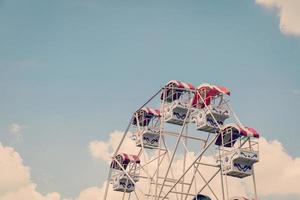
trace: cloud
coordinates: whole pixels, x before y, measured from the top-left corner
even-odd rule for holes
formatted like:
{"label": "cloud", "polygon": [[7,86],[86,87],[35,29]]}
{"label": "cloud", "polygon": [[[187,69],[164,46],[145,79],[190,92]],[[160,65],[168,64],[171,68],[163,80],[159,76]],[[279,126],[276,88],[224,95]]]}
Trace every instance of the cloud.
{"label": "cloud", "polygon": [[299,184],[300,176],[300,157],[292,158],[285,150],[280,142],[276,140],[272,141],[268,141],[264,138],[260,138],[260,162],[256,164],[255,169],[258,182],[258,189],[260,194],[267,195],[276,194],[280,195],[287,194],[296,194],[300,196]]}
{"label": "cloud", "polygon": [[13,123],[9,125],[8,130],[11,134],[18,135],[20,135],[23,130],[24,130],[25,126],[21,124],[15,123]]}
{"label": "cloud", "polygon": [[[268,141],[264,138],[259,138],[260,150],[260,162],[255,165],[255,169],[258,192],[260,196],[269,197],[267,196],[295,195],[300,197],[299,183],[300,177],[300,157],[294,158],[287,153],[283,146],[278,140]],[[122,137],[122,132],[116,131],[110,134],[110,139],[106,141],[93,141],[90,145],[90,151],[92,145],[93,147],[91,153],[94,158],[103,160],[108,163],[109,156],[113,151]],[[238,179],[228,177],[228,181],[230,184],[230,192],[231,196],[237,195],[244,195],[250,192],[247,188],[253,183],[251,178],[241,181]],[[81,192],[79,200],[85,200],[96,199],[98,197],[103,195],[104,185],[101,187],[95,187],[89,188]],[[177,170],[175,172],[178,176],[182,171],[182,156],[178,156],[173,165],[173,168]],[[123,147],[125,153],[128,148],[131,152],[135,148],[134,143],[130,142],[130,138],[125,138],[125,144]],[[187,162],[191,162],[195,157],[196,153],[190,151]],[[109,195],[114,195],[107,199],[116,199],[119,192],[114,192],[110,190]],[[212,173],[209,168],[201,168],[205,176]],[[140,187],[146,187],[146,183],[139,182]],[[214,158],[209,156],[202,158],[211,160]],[[166,170],[166,163],[162,166],[162,170]],[[219,178],[216,178],[216,181],[212,184],[219,184],[218,182]],[[220,195],[222,191],[218,190],[215,192]],[[154,166],[150,167],[150,171],[156,168]],[[100,156],[100,153],[95,153],[100,151],[104,156]],[[190,174],[187,178],[188,180],[191,176]],[[143,163],[143,158],[141,158],[141,159]],[[204,191],[208,193],[210,191]]]}
{"label": "cloud", "polygon": [[1,172],[0,181],[0,200],[42,200],[60,200],[60,195],[57,193],[50,193],[45,196],[36,191],[36,184],[32,183],[30,179],[30,168],[23,165],[23,161],[19,154],[12,148],[3,146],[0,142],[0,174]]}
{"label": "cloud", "polygon": [[[97,141],[97,140],[90,142],[89,146],[89,150],[93,158],[102,160],[109,163],[111,161],[111,157],[120,142],[123,135],[123,132],[119,131],[115,131],[110,134],[110,137],[108,141]],[[127,137],[126,137],[124,141],[124,143],[121,147],[120,151],[125,151],[130,154],[136,153],[138,149],[136,146],[134,141]],[[130,132],[129,135],[131,134]]]}
{"label": "cloud", "polygon": [[110,160],[109,145],[106,143],[102,141],[92,141],[91,143],[90,141],[89,148],[90,152],[93,158],[98,158],[104,161],[109,162]]}
{"label": "cloud", "polygon": [[44,196],[38,192],[36,190],[36,185],[34,184],[29,184],[23,187],[22,187],[15,191],[9,192],[0,197],[1,200],[41,200],[59,200],[61,199],[60,194],[56,193],[50,193]]}
{"label": "cloud", "polygon": [[[91,187],[89,188],[88,188],[84,190],[80,193],[78,199],[76,200],[102,200],[103,196],[103,192],[101,188],[97,187]],[[103,185],[102,189],[104,187]]]}
{"label": "cloud", "polygon": [[0,164],[1,162],[0,169],[1,174],[0,179],[0,195],[10,191],[14,191],[22,187],[27,185],[30,178],[30,170],[29,168],[24,166],[22,162],[23,162],[20,156],[13,148],[7,147],[3,147],[0,142]]}
{"label": "cloud", "polygon": [[256,3],[270,9],[275,9],[277,10],[280,21],[279,27],[280,29],[284,34],[296,36],[300,36],[300,1],[298,0],[256,0]]}
{"label": "cloud", "polygon": [[[103,200],[103,197],[106,184],[106,180],[102,185],[101,187],[93,187],[87,188],[80,192],[79,196],[74,200]],[[118,199],[122,199],[122,196],[123,194],[119,192],[115,192],[109,191],[107,197],[107,199],[115,200]]]}
{"label": "cloud", "polygon": [[[258,192],[261,197],[283,197],[289,195],[300,197],[299,185],[300,173],[300,157],[293,157],[288,154],[281,143],[277,140],[269,141],[264,138],[259,139],[260,147],[260,162],[255,164],[255,168]],[[0,142],[0,200],[22,200],[26,199],[35,200],[62,200],[61,194],[54,192],[43,195],[36,190],[37,185],[31,181],[30,174],[30,168],[24,165],[21,157],[13,148],[3,146]],[[90,152],[93,158],[102,160],[107,163],[107,168],[102,170],[106,173],[109,167],[108,163],[111,155],[121,139],[123,134],[121,131],[115,131],[110,134],[108,141],[92,141],[89,145]],[[75,200],[102,200],[106,183],[104,182],[98,186],[93,186],[82,190]],[[230,196],[237,195],[245,195],[250,191],[246,190],[251,183],[251,179],[236,179],[228,177],[228,181],[230,185]],[[136,153],[138,149],[130,138],[126,137],[124,141],[121,151],[132,153]],[[175,176],[179,176],[182,171],[183,156],[178,154],[172,166],[173,167]],[[110,187],[108,200],[121,199],[123,193],[113,192]],[[212,169],[203,167],[201,170],[206,178],[213,173]],[[190,164],[197,154],[194,152],[189,152],[186,161]],[[140,188],[147,187],[147,183],[142,180],[138,182]],[[155,162],[147,169],[151,172],[156,169]],[[166,170],[168,160],[164,159],[162,170]],[[202,157],[211,162],[215,162],[212,156]],[[219,184],[220,177],[217,177],[212,185]],[[221,194],[220,188],[216,187],[216,194]],[[185,179],[188,180],[192,177],[190,172]],[[211,195],[209,191],[205,189],[204,193]],[[201,184],[199,176],[197,184]],[[143,163],[143,156],[140,161]]]}

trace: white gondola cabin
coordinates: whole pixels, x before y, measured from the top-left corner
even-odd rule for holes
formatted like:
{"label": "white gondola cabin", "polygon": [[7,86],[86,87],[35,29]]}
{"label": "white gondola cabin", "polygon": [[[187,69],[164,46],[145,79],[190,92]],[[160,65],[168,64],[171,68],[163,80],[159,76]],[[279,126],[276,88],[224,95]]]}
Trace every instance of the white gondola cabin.
{"label": "white gondola cabin", "polygon": [[[116,156],[111,162],[112,174],[110,182],[112,183],[114,192],[115,191],[128,192],[132,192],[135,188],[135,182],[139,181],[139,170],[136,166],[140,164],[140,160],[137,155],[131,155],[123,153],[121,153]],[[129,175],[130,177],[127,176]]]}
{"label": "white gondola cabin", "polygon": [[[223,173],[226,175],[235,177],[239,178],[243,178],[252,175],[253,170],[253,163],[258,161],[253,161],[256,159],[243,159],[246,157],[244,157],[239,154],[238,153],[235,157],[234,155],[236,152],[231,153],[233,154],[229,154],[229,155],[222,158],[223,168]],[[252,152],[251,152],[251,156],[257,156],[257,154]],[[248,152],[249,153],[250,155],[250,152]]]}
{"label": "white gondola cabin", "polygon": [[[221,156],[221,160],[223,167],[223,173],[226,175],[235,177],[242,178],[252,175],[253,171],[253,164],[259,161],[259,157],[258,150],[254,150],[251,146],[247,148],[236,147],[238,148],[232,148],[232,150],[228,150],[225,154]],[[246,127],[241,127],[237,125],[233,124],[229,124],[223,127],[221,134],[216,141],[216,145],[224,147],[234,147],[236,140],[242,137],[254,137],[258,138],[259,136],[255,129]]]}
{"label": "white gondola cabin", "polygon": [[125,192],[129,193],[135,190],[135,186],[133,182],[129,179],[127,175],[121,175],[119,176],[115,176],[112,182],[113,186],[113,190],[116,191]]}
{"label": "white gondola cabin", "polygon": [[167,83],[161,95],[161,100],[165,101],[164,102],[164,107],[163,109],[165,121],[168,123],[179,125],[183,125],[184,121],[188,122],[188,119],[186,119],[188,112],[188,110],[191,105],[191,100],[194,94],[194,90],[195,90],[194,86],[188,83],[180,82],[181,81],[172,80]]}
{"label": "white gondola cabin", "polygon": [[225,121],[217,120],[217,119],[212,117],[212,115],[204,110],[198,110],[193,113],[193,122],[197,123],[196,124],[197,130],[213,133],[217,132],[219,130],[219,126],[222,126],[224,122]]}
{"label": "white gondola cabin", "polygon": [[218,128],[223,125],[225,120],[230,117],[230,113],[227,107],[224,102],[224,95],[230,95],[230,91],[226,88],[221,86],[217,86],[208,84],[202,84],[197,88],[197,92],[193,99],[192,103],[193,107],[198,108],[193,114],[193,120],[196,124],[198,130],[209,132],[215,132],[220,129]]}
{"label": "white gondola cabin", "polygon": [[138,147],[150,148],[150,149],[158,147],[159,143],[160,136],[159,131],[159,124],[160,111],[156,109],[147,108],[143,108],[134,113],[134,117],[133,124],[134,125],[138,127],[138,129],[135,135],[136,137],[136,143]]}
{"label": "white gondola cabin", "polygon": [[246,149],[236,149],[230,154],[230,158],[234,161],[232,162],[245,163],[246,163],[251,165],[259,161],[259,155],[257,151],[253,151]]}

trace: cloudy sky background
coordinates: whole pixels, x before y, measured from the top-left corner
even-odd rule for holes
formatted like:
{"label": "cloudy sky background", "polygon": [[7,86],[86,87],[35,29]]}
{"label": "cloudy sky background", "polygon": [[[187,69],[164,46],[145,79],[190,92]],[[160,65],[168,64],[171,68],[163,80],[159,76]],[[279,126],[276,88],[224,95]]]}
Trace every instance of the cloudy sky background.
{"label": "cloudy sky background", "polygon": [[[266,200],[288,199],[289,200],[300,199],[299,183],[300,163],[299,136],[300,108],[300,0],[276,0],[214,1],[208,0],[176,1],[136,1],[56,0],[48,1],[28,0],[24,1],[10,0],[0,0],[0,117],[0,199],[9,200],[22,199],[45,200],[55,200],[63,198],[86,200],[101,196],[101,187],[105,179],[108,167],[104,157],[99,157],[96,151],[100,149],[109,154],[110,139],[116,130],[123,131],[131,114],[150,96],[169,80],[174,79],[190,82],[196,85],[206,82],[227,86],[232,92],[231,103],[243,122],[257,128],[264,137],[261,141],[265,155],[272,151],[273,160],[265,159],[260,162],[262,171],[258,176],[258,184],[271,186],[262,188],[260,192]],[[281,181],[281,185],[275,184],[274,173]],[[271,171],[267,174],[262,173],[267,169]]]}

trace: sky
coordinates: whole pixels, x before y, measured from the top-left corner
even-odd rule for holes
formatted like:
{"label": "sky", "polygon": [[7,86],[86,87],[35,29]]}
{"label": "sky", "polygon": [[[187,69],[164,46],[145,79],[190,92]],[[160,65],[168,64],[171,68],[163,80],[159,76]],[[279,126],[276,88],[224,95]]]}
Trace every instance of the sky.
{"label": "sky", "polygon": [[[29,0],[0,0],[0,140],[3,159],[13,155],[24,176],[22,184],[44,197],[47,193],[58,192],[44,198],[76,198],[86,188],[102,185],[106,178],[108,167],[103,160],[93,158],[88,145],[93,141],[109,141],[110,134],[117,130],[124,131],[132,113],[169,80],[181,80],[197,85],[206,82],[228,87],[231,91],[231,104],[242,121],[256,128],[267,141],[278,141],[282,146],[281,150],[298,163],[300,158],[299,140],[300,104],[300,4],[298,0],[264,0],[226,1],[196,0],[184,1],[176,0],[152,1],[130,0],[126,1],[114,0],[53,0],[49,1]],[[0,179],[0,198],[11,200],[14,196],[5,196],[8,191],[12,195],[13,191]],[[300,199],[300,192],[287,191],[279,194],[290,200]],[[283,197],[275,194],[265,197],[271,200],[276,200]],[[300,173],[299,163],[294,170]]]}

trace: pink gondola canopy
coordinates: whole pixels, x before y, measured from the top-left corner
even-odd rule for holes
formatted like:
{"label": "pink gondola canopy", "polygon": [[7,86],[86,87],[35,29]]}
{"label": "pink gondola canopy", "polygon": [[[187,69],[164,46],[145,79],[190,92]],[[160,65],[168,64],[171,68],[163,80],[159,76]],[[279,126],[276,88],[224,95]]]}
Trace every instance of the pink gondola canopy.
{"label": "pink gondola canopy", "polygon": [[[110,166],[111,168],[119,170],[122,170],[122,166],[125,170],[126,169],[129,163],[133,163],[140,164],[140,160],[138,156],[137,155],[133,155],[124,153],[121,153],[114,157],[113,159]],[[119,162],[121,165],[121,166],[117,163]]]}
{"label": "pink gondola canopy", "polygon": [[221,86],[212,85],[207,83],[205,83],[198,86],[196,95],[194,97],[192,103],[193,106],[196,107],[204,108],[206,104],[207,105],[210,105],[212,98],[220,94],[230,95],[230,92],[228,88]]}
{"label": "pink gondola canopy", "polygon": [[[238,138],[243,136],[246,137],[252,137],[259,138],[259,134],[254,128],[246,127],[242,127],[236,124],[228,124],[224,126],[221,131],[223,134],[222,134],[220,134],[215,143],[216,145],[221,146],[223,141],[225,147],[232,147],[235,143]],[[225,133],[230,129],[232,130],[232,134],[224,134]],[[222,135],[223,135],[223,139],[222,136]]]}
{"label": "pink gondola canopy", "polygon": [[174,80],[170,80],[165,86],[161,94],[161,100],[164,100],[168,102],[171,102],[180,98],[180,97],[184,91],[191,91],[195,90],[195,88],[192,84],[183,82],[182,81]]}
{"label": "pink gondola canopy", "polygon": [[133,125],[135,125],[139,124],[139,126],[148,126],[151,120],[155,117],[160,117],[160,110],[147,107],[145,107],[139,110],[134,113],[134,118],[132,122]]}

